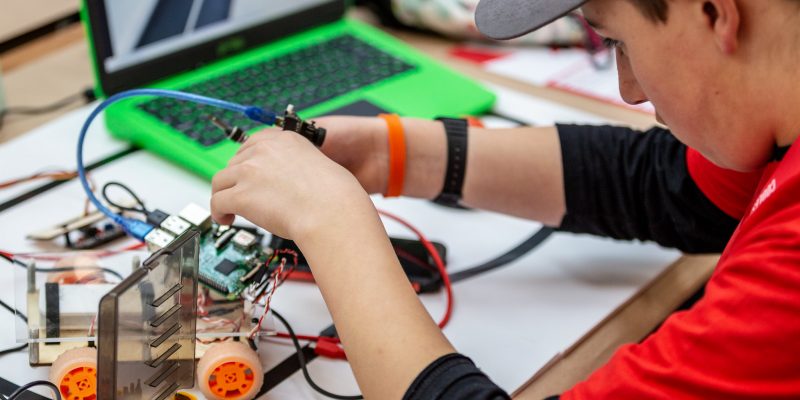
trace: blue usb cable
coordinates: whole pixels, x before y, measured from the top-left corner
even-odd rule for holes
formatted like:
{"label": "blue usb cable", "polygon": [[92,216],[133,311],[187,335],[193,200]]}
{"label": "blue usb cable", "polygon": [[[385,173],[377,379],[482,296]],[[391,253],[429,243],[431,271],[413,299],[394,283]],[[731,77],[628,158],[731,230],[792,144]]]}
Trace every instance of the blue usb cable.
{"label": "blue usb cable", "polygon": [[250,119],[268,125],[274,125],[279,117],[274,113],[255,106],[246,106],[235,103],[185,92],[159,89],[134,89],[115,94],[101,102],[90,114],[81,129],[77,147],[77,170],[80,181],[88,197],[96,208],[122,227],[128,234],[137,239],[143,241],[145,236],[155,227],[143,221],[125,217],[120,214],[115,214],[98,200],[92,191],[87,180],[84,164],[83,151],[85,137],[92,122],[105,108],[118,101],[128,98],[140,96],[150,96],[167,97],[216,107],[240,113]]}

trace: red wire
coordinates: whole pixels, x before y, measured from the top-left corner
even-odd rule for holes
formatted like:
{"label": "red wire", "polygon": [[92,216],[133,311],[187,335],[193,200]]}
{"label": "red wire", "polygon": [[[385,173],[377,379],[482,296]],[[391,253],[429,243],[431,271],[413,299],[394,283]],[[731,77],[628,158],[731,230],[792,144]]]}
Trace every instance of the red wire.
{"label": "red wire", "polygon": [[451,282],[443,261],[433,245],[422,232],[403,219],[391,213],[378,209],[378,213],[399,223],[414,233],[422,243],[432,258],[438,269],[442,278],[445,287],[447,303],[446,310],[444,315],[437,325],[443,329],[449,321],[452,314],[453,298]]}
{"label": "red wire", "polygon": [[[43,261],[58,261],[64,257],[54,256],[40,255],[36,253],[13,253],[6,251],[0,250],[0,254],[10,258],[26,258]],[[126,252],[140,249],[144,247],[146,243],[139,242],[117,250],[109,250],[97,252],[95,255],[100,258]]]}
{"label": "red wire", "polygon": [[[433,245],[422,232],[403,219],[389,212],[378,210],[379,214],[395,221],[404,226],[415,234],[431,256],[441,275],[446,291],[447,304],[445,314],[437,325],[443,329],[449,321],[452,314],[453,298],[451,282],[443,261]],[[316,342],[320,340],[321,336],[305,335],[294,335],[300,340],[304,340]],[[278,332],[276,336],[282,338],[291,338],[290,334],[283,332]],[[325,339],[336,343],[340,343],[340,339],[325,337]]]}

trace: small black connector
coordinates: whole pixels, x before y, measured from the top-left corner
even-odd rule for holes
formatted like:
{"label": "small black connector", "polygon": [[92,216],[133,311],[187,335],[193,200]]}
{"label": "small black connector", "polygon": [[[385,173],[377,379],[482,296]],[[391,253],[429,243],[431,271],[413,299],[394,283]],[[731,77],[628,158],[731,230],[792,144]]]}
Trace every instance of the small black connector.
{"label": "small black connector", "polygon": [[309,140],[317,147],[321,147],[325,139],[326,133],[326,129],[321,127],[317,127],[314,121],[307,122],[299,117],[294,111],[294,107],[290,104],[285,111],[284,116],[276,121],[276,125],[280,127],[285,131],[291,131],[299,134]]}
{"label": "small black connector", "polygon": [[162,222],[168,218],[170,215],[160,210],[156,209],[147,213],[146,220],[147,223],[156,227],[160,226]]}
{"label": "small black connector", "polygon": [[247,140],[247,136],[243,130],[237,126],[231,127],[216,117],[211,115],[210,119],[212,123],[224,131],[225,136],[229,139],[234,141],[238,143],[243,143]]}

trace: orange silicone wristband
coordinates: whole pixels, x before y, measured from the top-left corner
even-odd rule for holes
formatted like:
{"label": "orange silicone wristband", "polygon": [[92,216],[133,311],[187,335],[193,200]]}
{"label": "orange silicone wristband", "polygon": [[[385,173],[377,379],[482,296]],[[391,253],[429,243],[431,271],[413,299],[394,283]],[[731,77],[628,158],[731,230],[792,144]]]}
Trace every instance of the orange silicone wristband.
{"label": "orange silicone wristband", "polygon": [[403,189],[405,171],[406,149],[403,126],[398,115],[394,114],[381,114],[378,116],[386,121],[388,128],[389,160],[389,172],[387,188],[384,197],[397,197],[402,195]]}

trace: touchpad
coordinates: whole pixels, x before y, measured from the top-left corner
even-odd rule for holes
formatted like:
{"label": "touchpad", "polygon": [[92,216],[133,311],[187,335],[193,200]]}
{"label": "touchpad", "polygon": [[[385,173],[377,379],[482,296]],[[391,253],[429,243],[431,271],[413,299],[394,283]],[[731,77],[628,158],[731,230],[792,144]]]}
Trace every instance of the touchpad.
{"label": "touchpad", "polygon": [[369,116],[373,117],[379,114],[389,112],[365,100],[360,100],[329,112],[324,115],[338,115],[361,116]]}

